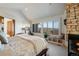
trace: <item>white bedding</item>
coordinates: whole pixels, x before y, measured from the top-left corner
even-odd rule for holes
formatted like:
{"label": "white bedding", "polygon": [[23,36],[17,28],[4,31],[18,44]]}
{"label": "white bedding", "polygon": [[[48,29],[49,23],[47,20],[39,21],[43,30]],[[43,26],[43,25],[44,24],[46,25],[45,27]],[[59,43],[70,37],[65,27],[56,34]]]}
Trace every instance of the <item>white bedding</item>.
{"label": "white bedding", "polygon": [[43,49],[47,48],[47,41],[46,43],[45,39],[35,36],[33,36],[25,34],[20,34],[22,35],[18,35],[14,36],[11,40],[10,38],[9,44],[8,44],[4,46],[4,50],[2,51],[0,51],[0,55],[7,55],[20,56],[26,56],[24,55],[29,56],[34,56],[41,52]]}

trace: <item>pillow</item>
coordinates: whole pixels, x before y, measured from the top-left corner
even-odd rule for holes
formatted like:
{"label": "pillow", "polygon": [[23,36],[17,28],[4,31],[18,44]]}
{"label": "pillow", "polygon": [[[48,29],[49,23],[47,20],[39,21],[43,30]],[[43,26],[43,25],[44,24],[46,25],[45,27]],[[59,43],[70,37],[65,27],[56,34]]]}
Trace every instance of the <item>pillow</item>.
{"label": "pillow", "polygon": [[27,33],[30,35],[35,35],[30,31]]}
{"label": "pillow", "polygon": [[5,33],[4,32],[0,32],[0,39],[2,44],[7,44],[8,42],[8,40]]}

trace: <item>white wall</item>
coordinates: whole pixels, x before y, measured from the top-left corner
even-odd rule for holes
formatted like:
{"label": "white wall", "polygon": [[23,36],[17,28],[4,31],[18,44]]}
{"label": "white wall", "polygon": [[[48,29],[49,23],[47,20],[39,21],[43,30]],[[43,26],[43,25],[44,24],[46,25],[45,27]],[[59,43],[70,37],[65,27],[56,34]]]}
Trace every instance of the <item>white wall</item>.
{"label": "white wall", "polygon": [[64,19],[66,19],[66,10],[62,16],[62,30],[63,28],[62,32],[65,33],[66,33],[66,26],[64,24]]}
{"label": "white wall", "polygon": [[22,32],[21,27],[22,29],[22,26],[26,25],[30,25],[28,20],[21,15],[20,11],[16,10],[12,10],[8,9],[0,8],[0,16],[2,16],[6,18],[11,18],[15,20],[15,34]]}
{"label": "white wall", "polygon": [[10,20],[6,18],[4,18],[5,22],[4,20],[4,31],[7,37],[7,20]]}

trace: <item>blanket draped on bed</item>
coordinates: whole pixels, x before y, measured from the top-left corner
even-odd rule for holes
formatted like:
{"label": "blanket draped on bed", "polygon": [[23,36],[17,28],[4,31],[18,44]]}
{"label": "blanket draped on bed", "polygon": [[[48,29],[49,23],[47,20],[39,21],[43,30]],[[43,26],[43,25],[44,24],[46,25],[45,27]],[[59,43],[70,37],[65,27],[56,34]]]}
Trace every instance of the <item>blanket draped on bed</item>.
{"label": "blanket draped on bed", "polygon": [[[4,54],[8,55],[19,56],[25,56],[23,55],[30,56],[34,56],[41,52],[43,49],[47,48],[47,41],[46,43],[45,39],[35,36],[34,36],[23,34],[19,35],[17,35],[13,37],[13,38],[9,40],[9,44],[8,44],[4,46],[4,50],[2,51],[0,51],[0,55],[6,55]],[[1,54],[1,52],[2,52],[2,53]]]}

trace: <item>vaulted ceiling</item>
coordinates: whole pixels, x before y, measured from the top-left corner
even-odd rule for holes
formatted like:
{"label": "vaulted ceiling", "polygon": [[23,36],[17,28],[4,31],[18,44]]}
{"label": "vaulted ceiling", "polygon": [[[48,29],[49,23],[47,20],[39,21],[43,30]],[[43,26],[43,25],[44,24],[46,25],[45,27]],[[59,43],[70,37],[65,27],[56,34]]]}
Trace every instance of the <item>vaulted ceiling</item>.
{"label": "vaulted ceiling", "polygon": [[63,3],[4,3],[0,4],[0,9],[3,8],[5,8],[6,11],[6,9],[13,10],[17,10],[21,12],[25,17],[31,21],[41,18],[47,17],[50,16],[62,15],[64,13],[65,9],[65,4]]}

